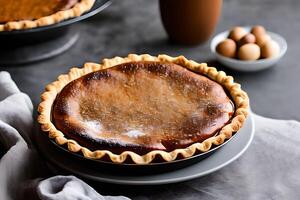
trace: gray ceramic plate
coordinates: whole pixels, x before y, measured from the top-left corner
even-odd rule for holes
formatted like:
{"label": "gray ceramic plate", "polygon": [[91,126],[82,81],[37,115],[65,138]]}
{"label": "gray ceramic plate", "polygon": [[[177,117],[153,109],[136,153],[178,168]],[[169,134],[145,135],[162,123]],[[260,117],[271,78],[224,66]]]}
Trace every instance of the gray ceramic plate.
{"label": "gray ceramic plate", "polygon": [[64,159],[64,157],[59,155],[54,156],[53,154],[47,156],[47,149],[39,149],[50,162],[52,167],[56,169],[61,169],[82,178],[92,180],[98,182],[103,182],[116,184],[133,185],[152,185],[165,184],[185,181],[203,176],[214,172],[231,163],[244,153],[249,146],[254,136],[254,122],[251,114],[246,121],[244,126],[235,137],[220,149],[210,156],[197,163],[184,168],[169,172],[167,172],[151,175],[125,175],[106,173],[105,171],[90,167],[90,166],[83,163],[79,163],[68,159]]}

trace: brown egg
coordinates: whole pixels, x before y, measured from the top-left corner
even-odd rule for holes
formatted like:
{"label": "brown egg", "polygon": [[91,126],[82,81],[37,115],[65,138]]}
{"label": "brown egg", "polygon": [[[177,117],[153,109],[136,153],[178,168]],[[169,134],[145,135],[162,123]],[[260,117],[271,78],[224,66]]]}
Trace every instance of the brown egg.
{"label": "brown egg", "polygon": [[229,38],[235,41],[236,42],[240,40],[241,38],[247,34],[246,30],[244,28],[237,26],[238,27],[234,27],[230,32],[228,38]]}
{"label": "brown egg", "polygon": [[250,33],[247,34],[238,41],[238,46],[241,46],[248,43],[255,43],[256,39],[254,35]]}
{"label": "brown egg", "polygon": [[257,26],[253,26],[251,30],[251,33],[257,37],[258,36],[266,34],[266,31],[264,27],[260,25],[255,25]]}
{"label": "brown egg", "polygon": [[265,45],[264,44],[268,41],[272,39],[271,38],[269,35],[265,34],[257,36],[256,37],[256,44],[261,47]]}
{"label": "brown egg", "polygon": [[223,55],[223,56],[232,58],[235,57],[237,46],[236,48],[236,43],[231,39],[225,39],[225,40],[221,42],[217,45],[216,50],[219,54]]}
{"label": "brown egg", "polygon": [[240,47],[238,51],[238,58],[242,60],[256,60],[260,58],[260,47],[258,45],[251,43],[247,43],[249,44],[246,44]]}
{"label": "brown egg", "polygon": [[261,53],[263,58],[270,58],[278,56],[280,52],[280,48],[278,44],[278,43],[273,40],[268,40],[270,41],[267,41],[261,49]]}

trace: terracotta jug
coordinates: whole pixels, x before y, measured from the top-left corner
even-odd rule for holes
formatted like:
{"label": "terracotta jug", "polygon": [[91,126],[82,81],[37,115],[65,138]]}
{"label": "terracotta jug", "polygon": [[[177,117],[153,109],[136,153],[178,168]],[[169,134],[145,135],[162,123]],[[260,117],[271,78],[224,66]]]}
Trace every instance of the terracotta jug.
{"label": "terracotta jug", "polygon": [[213,33],[218,22],[222,7],[222,0],[159,0],[161,17],[165,29],[168,34],[170,39],[176,43],[192,45],[198,44],[207,41]]}

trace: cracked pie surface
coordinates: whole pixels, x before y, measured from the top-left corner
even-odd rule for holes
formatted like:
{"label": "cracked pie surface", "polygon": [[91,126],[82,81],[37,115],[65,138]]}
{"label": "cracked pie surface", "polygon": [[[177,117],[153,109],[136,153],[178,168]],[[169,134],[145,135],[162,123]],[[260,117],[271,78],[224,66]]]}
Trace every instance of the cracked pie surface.
{"label": "cracked pie surface", "polygon": [[60,145],[65,145],[69,151],[82,153],[85,157],[93,159],[101,159],[105,157],[114,163],[132,162],[138,164],[147,164],[157,160],[158,156],[162,162],[172,161],[179,157],[188,158],[200,152],[208,151],[212,145],[220,145],[241,128],[248,114],[249,100],[247,94],[241,89],[239,84],[233,82],[233,78],[223,72],[219,72],[214,68],[188,60],[182,56],[172,57],[165,55],[154,56],[129,54],[126,58],[117,57],[110,59],[104,59],[102,64],[88,63],[82,68],[72,68],[68,74],[59,76],[58,80],[48,85],[42,96],[42,101],[39,106],[39,121],[42,131],[46,133]]}

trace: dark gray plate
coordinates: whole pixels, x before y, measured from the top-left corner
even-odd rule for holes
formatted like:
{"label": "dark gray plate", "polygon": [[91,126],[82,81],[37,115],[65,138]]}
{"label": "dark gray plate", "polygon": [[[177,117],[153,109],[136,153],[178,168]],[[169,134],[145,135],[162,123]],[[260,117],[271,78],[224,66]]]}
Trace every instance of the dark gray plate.
{"label": "dark gray plate", "polygon": [[[149,164],[145,164],[125,163],[120,164],[98,159],[99,160],[94,160],[86,158],[80,153],[74,153],[69,151],[66,146],[61,146],[57,144],[54,140],[49,140],[45,133],[41,133],[44,138],[37,138],[42,140],[45,145],[49,146],[49,149],[53,150],[55,154],[61,154],[73,160],[77,160],[77,161],[98,169],[104,170],[108,173],[117,174],[121,172],[122,173],[138,175],[153,174],[169,171],[176,170],[188,166],[205,159],[221,148],[233,139],[238,133],[234,134],[231,138],[227,140],[222,144],[217,146],[213,146],[209,151],[205,152],[200,152],[193,156],[188,158],[180,158],[176,160],[168,162],[165,161],[153,162]],[[40,135],[37,136],[40,137]]]}
{"label": "dark gray plate", "polygon": [[[55,169],[62,170],[80,177],[98,182],[104,182],[117,184],[134,185],[151,185],[172,183],[189,180],[195,178],[200,177],[218,170],[232,162],[242,155],[249,146],[254,136],[254,122],[250,114],[243,128],[225,145],[213,154],[210,156],[200,161],[188,166],[176,170],[153,174],[129,174],[121,170],[119,173],[112,173],[95,165],[84,162],[78,162],[78,160],[60,153],[51,152],[48,146],[38,141],[39,147],[41,152]],[[150,166],[147,170],[151,170]]]}

